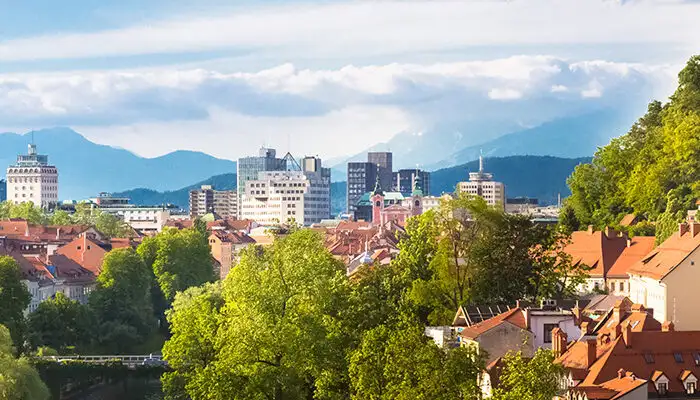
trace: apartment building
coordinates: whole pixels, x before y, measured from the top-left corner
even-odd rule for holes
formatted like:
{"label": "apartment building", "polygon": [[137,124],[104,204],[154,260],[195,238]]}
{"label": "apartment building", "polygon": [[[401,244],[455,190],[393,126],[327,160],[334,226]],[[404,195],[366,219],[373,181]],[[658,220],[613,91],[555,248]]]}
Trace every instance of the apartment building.
{"label": "apartment building", "polygon": [[190,191],[189,200],[190,218],[194,218],[203,216],[207,214],[212,213],[223,219],[236,218],[238,210],[238,197],[236,191],[223,191],[215,190],[213,186],[209,185],[204,185],[199,189]]}
{"label": "apartment building", "polygon": [[41,155],[37,153],[37,149],[35,144],[28,145],[28,154],[24,155],[18,155],[16,163],[7,167],[7,199],[17,204],[25,202],[30,202],[39,207],[47,209],[55,207],[58,202],[58,172],[56,167],[49,164],[47,155]]}

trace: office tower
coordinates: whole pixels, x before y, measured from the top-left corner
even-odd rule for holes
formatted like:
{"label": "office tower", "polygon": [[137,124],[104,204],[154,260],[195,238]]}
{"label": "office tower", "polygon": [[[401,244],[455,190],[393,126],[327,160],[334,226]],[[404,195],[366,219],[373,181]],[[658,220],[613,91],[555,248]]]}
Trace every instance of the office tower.
{"label": "office tower", "polygon": [[377,165],[369,162],[349,162],[347,168],[347,209],[348,213],[353,214],[355,213],[357,204],[364,194],[370,192],[374,189],[377,179]]}
{"label": "office tower", "polygon": [[6,193],[7,187],[6,182],[4,179],[0,179],[0,202],[4,202],[6,200],[7,196],[7,191]]}
{"label": "office tower", "polygon": [[458,189],[459,191],[482,197],[489,206],[497,206],[505,209],[505,185],[500,182],[493,181],[493,175],[484,171],[484,166],[483,157],[480,155],[479,162],[479,171],[475,172],[469,173],[469,182],[458,182]]}
{"label": "office tower", "polygon": [[393,176],[393,158],[391,152],[368,152],[368,162],[377,165],[377,173],[379,177],[380,188],[384,191],[393,191],[393,184],[392,180]]}
{"label": "office tower", "polygon": [[[246,184],[249,180],[254,180],[258,179],[259,173],[266,171],[286,171],[287,163],[284,158],[277,158],[275,149],[262,147],[260,148],[258,156],[251,156],[238,159],[237,168],[237,188],[238,196],[237,203],[241,205],[240,197],[245,190]],[[240,215],[240,208],[239,211],[239,217]]]}
{"label": "office tower", "polygon": [[7,199],[17,204],[25,202],[31,202],[36,206],[48,209],[53,208],[58,202],[58,172],[56,167],[48,164],[48,155],[38,155],[35,144],[29,144],[27,155],[18,155],[16,163],[8,167],[7,172]]}
{"label": "office tower", "polygon": [[204,185],[199,189],[190,191],[189,203],[190,209],[190,217],[194,218],[203,216],[207,214],[212,213],[224,219],[237,217],[238,196],[236,191],[220,191],[216,190],[210,185]]}

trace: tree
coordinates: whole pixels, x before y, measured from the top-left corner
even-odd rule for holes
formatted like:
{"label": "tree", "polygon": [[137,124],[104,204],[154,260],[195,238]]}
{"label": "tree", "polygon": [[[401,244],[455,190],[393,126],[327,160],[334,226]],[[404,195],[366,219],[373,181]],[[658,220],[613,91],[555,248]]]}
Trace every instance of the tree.
{"label": "tree", "polygon": [[471,348],[441,349],[423,334],[423,328],[421,324],[403,322],[392,328],[382,325],[366,332],[358,348],[351,353],[349,371],[352,384],[352,398],[377,400],[400,399],[478,399],[480,392],[477,382],[478,377],[484,366],[482,358]]}
{"label": "tree", "polygon": [[50,218],[50,221],[52,225],[70,225],[72,222],[70,214],[67,211],[63,210],[56,210]]}
{"label": "tree", "polygon": [[566,204],[572,208],[580,225],[593,225],[600,229],[607,225],[616,226],[624,214],[633,213],[653,223],[658,221],[662,228],[656,231],[658,243],[667,237],[669,226],[676,223],[687,210],[675,209],[692,204],[700,197],[700,95],[700,56],[693,56],[679,74],[679,86],[666,105],[654,100],[649,105],[647,111],[630,129],[628,133],[612,140],[608,145],[599,149],[590,164],[579,165],[567,181],[572,193]]}
{"label": "tree", "polygon": [[211,282],[215,279],[210,249],[208,244],[207,237],[197,230],[193,229],[178,230],[173,228],[165,230],[154,237],[146,238],[137,250],[144,261],[152,270],[156,281],[163,294],[164,298],[169,302],[173,300],[177,292],[183,291],[192,286],[198,286],[207,282]]}
{"label": "tree", "polygon": [[22,281],[22,277],[19,265],[12,257],[6,256],[0,256],[0,305],[0,323],[9,329],[16,346],[20,348],[24,341],[25,326],[24,313],[31,301],[31,295],[24,283]]}
{"label": "tree", "polygon": [[0,219],[7,218],[13,218],[24,219],[34,224],[45,224],[48,220],[45,213],[41,208],[36,206],[31,202],[25,202],[18,204],[8,201],[1,203],[0,206]]}
{"label": "tree", "polygon": [[555,357],[551,351],[539,348],[532,359],[524,358],[520,352],[510,353],[504,357],[504,366],[501,372],[499,388],[494,389],[493,400],[550,400],[561,392],[561,380],[564,373],[562,366],[553,362]]}
{"label": "tree", "polygon": [[13,354],[12,341],[9,330],[0,324],[0,398],[7,400],[44,400],[49,398],[49,392],[47,387],[41,380],[39,375],[26,358],[15,358]]}
{"label": "tree", "polygon": [[150,272],[139,255],[131,248],[112,250],[104,258],[101,272],[97,279],[97,286],[91,293],[89,299],[89,305],[95,314],[98,322],[98,340],[101,347],[106,351],[122,352],[127,351],[140,343],[153,331],[154,323],[150,290],[152,281]]}
{"label": "tree", "polygon": [[94,321],[89,309],[85,306],[68,298],[59,291],[53,299],[48,299],[39,304],[36,310],[29,315],[28,323],[32,345],[36,347],[45,346],[62,351],[72,347],[80,348],[89,344],[93,336]]}
{"label": "tree", "polygon": [[[347,373],[345,357],[346,337],[340,329],[339,314],[343,309],[348,288],[343,266],[325,249],[318,234],[309,230],[300,230],[277,240],[268,248],[250,247],[242,252],[241,261],[222,284],[223,306],[211,291],[197,296],[184,295],[188,300],[176,300],[174,310],[168,314],[173,334],[164,347],[164,354],[174,371],[164,378],[166,392],[170,397],[199,399],[208,398],[270,399],[339,398],[347,391]],[[190,346],[191,324],[195,332],[201,332],[204,325],[210,333]]]}

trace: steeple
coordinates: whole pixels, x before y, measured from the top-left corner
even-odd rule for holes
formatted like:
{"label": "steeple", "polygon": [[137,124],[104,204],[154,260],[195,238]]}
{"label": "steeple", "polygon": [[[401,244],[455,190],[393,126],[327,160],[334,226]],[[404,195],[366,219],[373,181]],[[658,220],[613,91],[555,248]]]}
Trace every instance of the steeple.
{"label": "steeple", "polygon": [[375,184],[375,187],[372,193],[371,192],[371,196],[378,195],[376,194],[384,195],[380,182],[380,177],[378,173]]}

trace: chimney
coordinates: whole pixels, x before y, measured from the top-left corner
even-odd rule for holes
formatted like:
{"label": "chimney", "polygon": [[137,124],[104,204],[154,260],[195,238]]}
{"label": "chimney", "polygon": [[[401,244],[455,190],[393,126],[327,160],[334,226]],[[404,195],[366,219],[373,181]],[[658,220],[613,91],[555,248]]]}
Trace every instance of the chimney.
{"label": "chimney", "polygon": [[577,325],[579,325],[581,320],[581,310],[579,306],[578,300],[577,299],[575,306],[572,310],[572,313],[574,317],[574,323]]}
{"label": "chimney", "polygon": [[673,322],[671,321],[667,321],[662,324],[662,331],[665,332],[671,332],[675,331],[675,326]]}
{"label": "chimney", "polygon": [[612,238],[616,236],[617,234],[617,233],[614,229],[609,227],[610,226],[606,226],[604,231],[607,238]]}
{"label": "chimney", "polygon": [[595,339],[591,339],[586,341],[587,348],[586,359],[586,368],[590,368],[595,361],[596,361],[597,355],[597,344]]}
{"label": "chimney", "polygon": [[691,235],[693,237],[697,236],[695,235],[699,233],[700,233],[700,223],[693,222],[689,224]]}
{"label": "chimney", "polygon": [[617,324],[612,332],[611,339],[614,340],[615,340],[621,336],[622,332],[622,324]]}
{"label": "chimney", "polygon": [[582,322],[580,327],[582,336],[584,336],[590,333],[590,322],[586,321]]}
{"label": "chimney", "polygon": [[626,247],[631,247],[632,243],[632,239],[628,237],[626,240]]}
{"label": "chimney", "polygon": [[561,356],[565,352],[567,348],[568,338],[567,334],[558,327],[553,329],[551,334],[552,340],[552,350],[554,354],[555,358]]}
{"label": "chimney", "polygon": [[685,222],[681,223],[679,223],[679,236],[681,236],[688,232],[689,228],[688,224]]}
{"label": "chimney", "polygon": [[618,379],[622,379],[626,374],[626,371],[622,368],[620,368],[617,372]]}
{"label": "chimney", "polygon": [[588,227],[587,231],[589,234],[593,234],[594,230],[594,229],[593,225],[588,225]]}
{"label": "chimney", "polygon": [[622,335],[625,346],[625,347],[630,348],[632,345],[632,330],[631,323],[630,325],[629,323],[625,325],[623,330],[622,331]]}
{"label": "chimney", "polygon": [[85,253],[87,249],[87,237],[85,233],[83,233],[82,238],[82,242],[81,261],[84,262],[85,260]]}
{"label": "chimney", "polygon": [[56,241],[60,240],[60,231],[61,231],[60,227],[57,227],[56,234]]}
{"label": "chimney", "polygon": [[613,320],[615,324],[620,324],[625,315],[622,305],[623,305],[621,300],[618,300],[614,305],[614,306],[612,314],[612,320]]}

